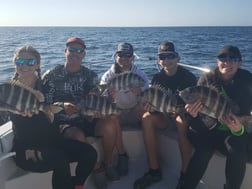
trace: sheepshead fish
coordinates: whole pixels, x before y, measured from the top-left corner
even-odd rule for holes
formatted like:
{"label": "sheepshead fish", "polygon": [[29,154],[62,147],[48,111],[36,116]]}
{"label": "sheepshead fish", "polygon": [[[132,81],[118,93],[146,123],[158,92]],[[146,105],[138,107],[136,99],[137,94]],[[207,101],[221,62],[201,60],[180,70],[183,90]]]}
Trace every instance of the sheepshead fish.
{"label": "sheepshead fish", "polygon": [[91,95],[86,95],[77,106],[81,109],[81,114],[88,116],[93,116],[95,112],[99,112],[103,115],[120,114],[121,110],[117,108],[116,108],[115,104],[114,104],[109,101],[107,97],[103,96],[96,95],[90,94]]}
{"label": "sheepshead fish", "polygon": [[44,97],[42,93],[27,86],[19,82],[7,82],[9,83],[4,83],[0,85],[0,111],[7,111],[11,112],[15,114],[24,115],[28,113],[38,113],[39,111],[43,111],[47,116],[51,122],[53,121],[54,117],[54,113],[56,113],[62,110],[62,108],[58,106],[54,105],[45,105],[43,104],[44,100]]}
{"label": "sheepshead fish", "polygon": [[184,102],[188,104],[193,103],[197,100],[200,99],[203,106],[200,111],[201,113],[209,116],[213,118],[217,118],[218,120],[222,120],[223,118],[231,113],[233,113],[237,112],[238,108],[238,107],[233,104],[230,99],[221,93],[215,88],[212,86],[192,86],[194,87],[189,87],[179,92],[179,96],[184,100]]}
{"label": "sheepshead fish", "polygon": [[145,80],[143,78],[136,74],[131,72],[126,72],[119,74],[112,78],[108,84],[102,87],[108,88],[112,88],[118,91],[122,90],[127,91],[133,88],[142,87],[144,87],[145,83]]}
{"label": "sheepshead fish", "polygon": [[146,102],[150,105],[151,105],[153,109],[160,112],[167,113],[175,112],[178,110],[176,106],[176,104],[177,102],[175,97],[170,90],[167,90],[163,88],[158,85],[154,85],[144,91],[143,92],[140,98],[140,101],[145,103]]}

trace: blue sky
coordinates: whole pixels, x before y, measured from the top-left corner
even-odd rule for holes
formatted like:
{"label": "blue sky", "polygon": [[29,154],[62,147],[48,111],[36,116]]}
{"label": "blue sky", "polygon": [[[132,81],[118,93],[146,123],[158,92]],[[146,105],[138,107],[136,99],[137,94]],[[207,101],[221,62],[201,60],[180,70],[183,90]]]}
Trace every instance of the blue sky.
{"label": "blue sky", "polygon": [[252,0],[126,0],[122,1],[116,0],[2,0],[0,3],[0,26],[252,26]]}

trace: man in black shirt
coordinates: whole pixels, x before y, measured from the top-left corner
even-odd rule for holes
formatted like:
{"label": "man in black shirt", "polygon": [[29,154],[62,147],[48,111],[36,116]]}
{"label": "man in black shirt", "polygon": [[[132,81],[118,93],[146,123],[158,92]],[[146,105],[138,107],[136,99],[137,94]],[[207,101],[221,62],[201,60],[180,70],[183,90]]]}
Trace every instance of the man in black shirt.
{"label": "man in black shirt", "polygon": [[[161,169],[157,159],[156,129],[164,129],[176,124],[178,131],[179,144],[181,152],[182,158],[182,164],[181,175],[185,172],[186,168],[191,156],[192,147],[186,136],[187,130],[187,124],[185,120],[180,116],[172,116],[159,112],[146,112],[143,116],[142,124],[143,130],[143,134],[147,152],[148,157],[148,161],[150,169],[144,176],[136,180],[134,184],[134,189],[143,189],[156,182],[160,181],[162,177],[161,173]],[[151,84],[156,86],[157,84],[163,88],[171,90],[174,95],[178,91],[190,86],[196,85],[196,77],[190,72],[182,67],[178,65],[180,58],[179,54],[175,50],[174,43],[165,41],[159,46],[158,53],[158,64],[163,68],[160,72],[154,75]],[[177,94],[177,105],[181,105],[184,106],[184,103]]]}

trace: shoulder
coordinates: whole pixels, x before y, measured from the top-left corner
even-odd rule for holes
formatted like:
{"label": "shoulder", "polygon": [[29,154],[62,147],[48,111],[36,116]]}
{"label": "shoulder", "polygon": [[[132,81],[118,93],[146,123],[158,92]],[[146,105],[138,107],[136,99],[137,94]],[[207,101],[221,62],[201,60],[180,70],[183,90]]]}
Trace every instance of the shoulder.
{"label": "shoulder", "polygon": [[207,85],[212,84],[216,82],[216,75],[217,69],[215,70],[211,70],[210,72],[202,74],[199,79],[198,81],[198,85],[205,85],[205,84]]}
{"label": "shoulder", "polygon": [[56,65],[54,68],[50,69],[49,69],[42,75],[42,79],[51,75],[56,75],[61,74],[64,67],[64,65]]}
{"label": "shoulder", "polygon": [[138,75],[142,78],[144,79],[145,83],[145,87],[143,88],[147,89],[149,85],[149,81],[146,73],[141,70],[135,65],[133,63],[133,66],[131,70],[132,72]]}
{"label": "shoulder", "polygon": [[182,66],[178,66],[178,73],[184,76],[185,77],[189,77],[197,79],[196,78],[196,77],[192,72],[187,69],[183,68]]}
{"label": "shoulder", "polygon": [[81,73],[86,76],[91,77],[98,77],[97,73],[94,71],[89,69],[84,66],[81,66]]}
{"label": "shoulder", "polygon": [[145,72],[144,72],[135,65],[133,65],[131,71],[136,74],[143,78],[143,79],[147,79],[147,76]]}
{"label": "shoulder", "polygon": [[249,70],[242,69],[238,69],[237,74],[237,76],[247,78],[252,78],[252,76],[251,72],[247,71]]}
{"label": "shoulder", "polygon": [[106,84],[114,77],[115,77],[116,74],[115,71],[114,65],[112,65],[110,69],[109,69],[102,75],[101,79],[100,84]]}

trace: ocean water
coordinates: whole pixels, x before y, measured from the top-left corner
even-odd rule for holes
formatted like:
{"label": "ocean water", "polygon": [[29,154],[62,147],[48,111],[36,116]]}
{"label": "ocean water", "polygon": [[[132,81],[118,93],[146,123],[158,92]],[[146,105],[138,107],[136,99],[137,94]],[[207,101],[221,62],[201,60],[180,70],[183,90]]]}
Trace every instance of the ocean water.
{"label": "ocean water", "polygon": [[[252,27],[0,27],[0,82],[4,82],[10,79],[14,72],[14,68],[12,60],[15,49],[24,45],[31,45],[37,49],[41,54],[42,62],[41,60],[42,73],[58,64],[64,64],[65,58],[64,54],[65,42],[69,37],[76,36],[83,38],[86,42],[87,48],[87,53],[83,63],[88,67],[95,71],[100,76],[110,67],[113,62],[112,56],[119,42],[129,42],[134,46],[135,52],[139,58],[135,60],[135,64],[145,71],[150,79],[158,71],[156,63],[157,51],[159,44],[163,41],[168,40],[174,42],[177,50],[181,57],[180,63],[202,67],[212,68],[216,66],[216,55],[220,48],[226,45],[234,45],[239,47],[243,57],[243,63],[242,67],[252,72]],[[189,69],[198,76],[203,72],[193,69]]]}

